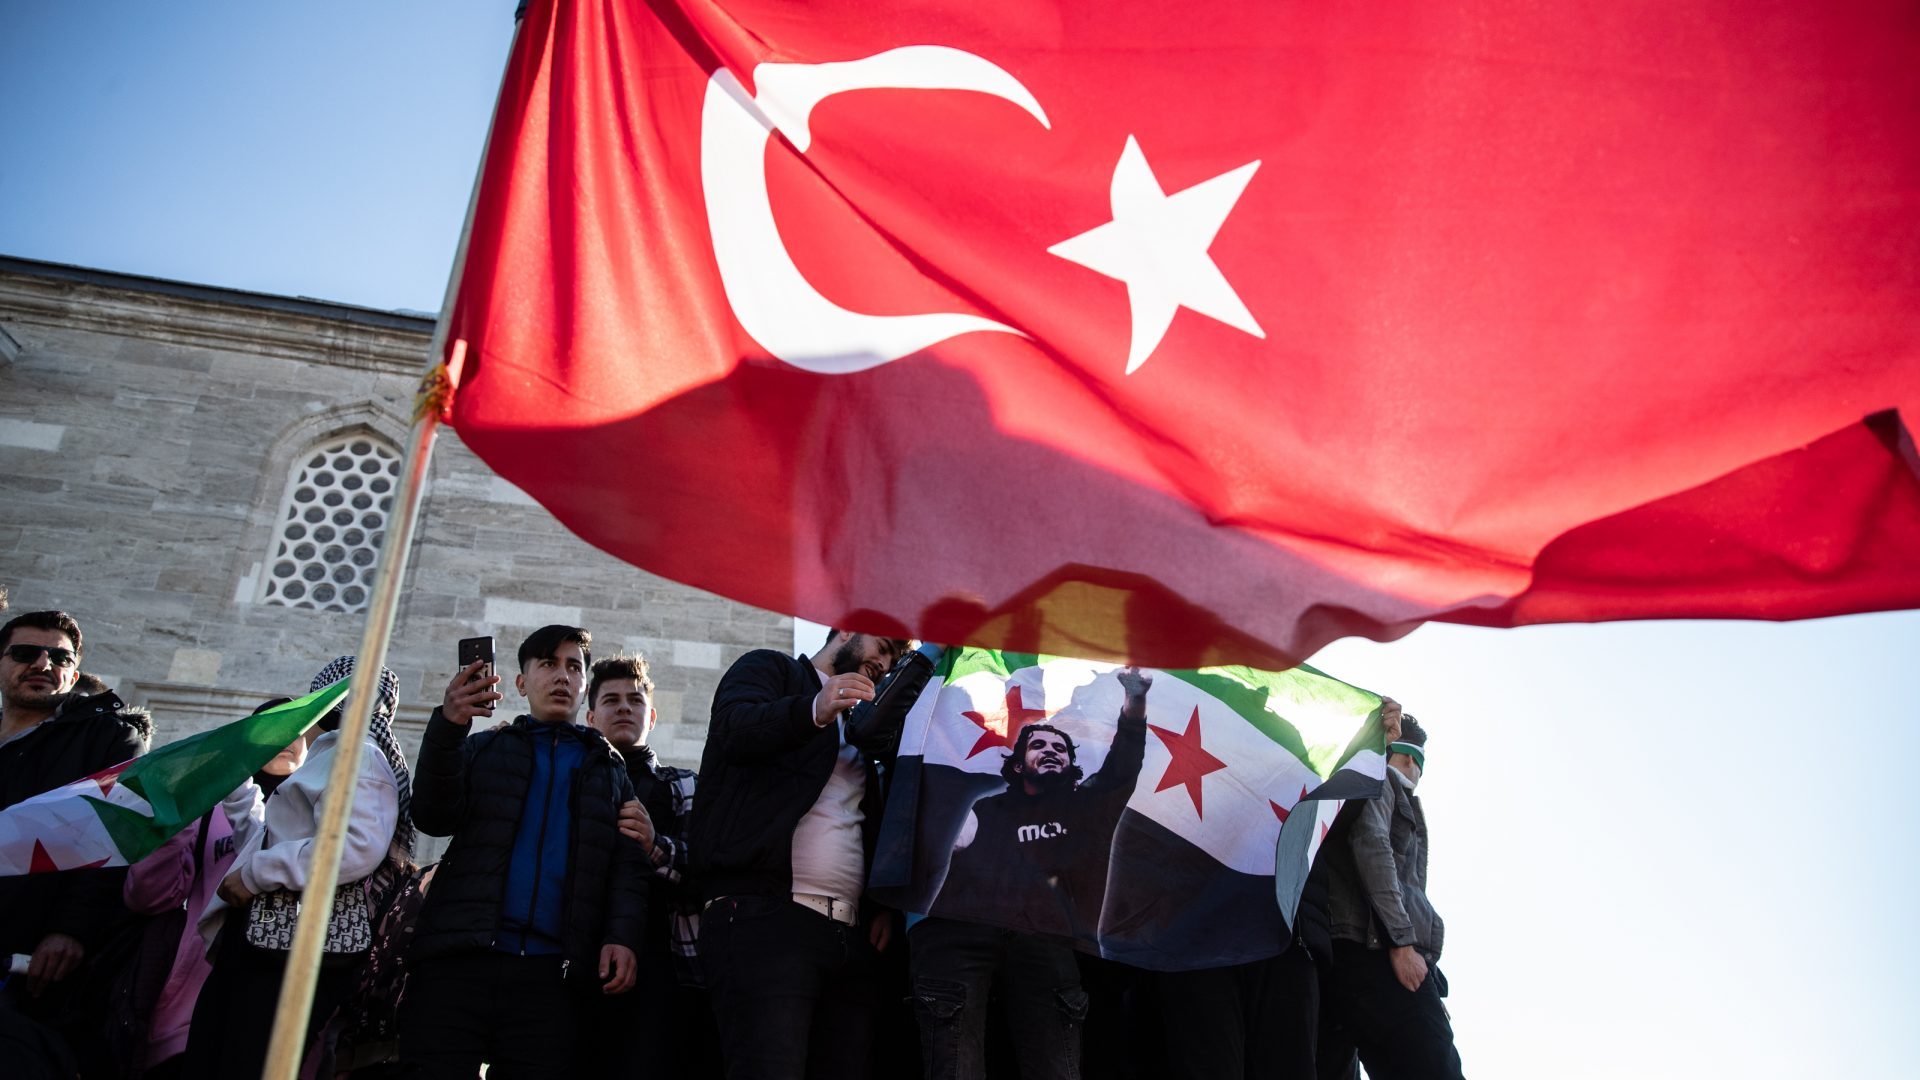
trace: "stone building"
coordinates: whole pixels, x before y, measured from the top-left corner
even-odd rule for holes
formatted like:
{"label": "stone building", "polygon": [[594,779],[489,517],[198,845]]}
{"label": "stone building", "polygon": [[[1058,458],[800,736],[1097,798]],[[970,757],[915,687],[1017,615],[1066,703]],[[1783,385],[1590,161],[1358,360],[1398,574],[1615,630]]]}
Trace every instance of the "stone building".
{"label": "stone building", "polygon": [[[322,663],[357,648],[375,552],[383,531],[412,399],[434,323],[428,317],[0,257],[0,577],[15,611],[64,607],[83,623],[86,669],[155,714],[160,742],[238,718],[266,697],[302,692]],[[498,478],[444,428],[436,446],[389,660],[402,681],[401,744],[413,754],[428,710],[440,699],[461,637],[493,634],[507,675],[518,640],[538,625],[560,622],[590,627],[598,654],[638,649],[652,661],[660,720],[653,743],[670,764],[697,765],[713,690],[724,668],[749,648],[790,646],[793,621],[651,576],[577,540],[527,495]],[[508,683],[501,716],[524,707]]]}

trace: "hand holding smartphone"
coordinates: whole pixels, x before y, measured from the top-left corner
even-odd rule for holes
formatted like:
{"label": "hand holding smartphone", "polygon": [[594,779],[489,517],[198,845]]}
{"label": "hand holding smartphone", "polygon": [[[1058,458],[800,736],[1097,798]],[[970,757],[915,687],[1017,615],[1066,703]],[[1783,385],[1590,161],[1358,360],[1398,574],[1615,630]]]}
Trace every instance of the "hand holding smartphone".
{"label": "hand holding smartphone", "polygon": [[441,713],[449,722],[465,726],[476,716],[491,718],[493,710],[492,705],[502,697],[493,688],[498,681],[494,674],[494,639],[490,635],[463,639],[457,644],[458,669],[444,694]]}
{"label": "hand holding smartphone", "polygon": [[494,639],[491,635],[462,639],[458,644],[457,651],[459,668],[464,669],[477,661],[484,662],[483,676],[491,676],[494,659]]}

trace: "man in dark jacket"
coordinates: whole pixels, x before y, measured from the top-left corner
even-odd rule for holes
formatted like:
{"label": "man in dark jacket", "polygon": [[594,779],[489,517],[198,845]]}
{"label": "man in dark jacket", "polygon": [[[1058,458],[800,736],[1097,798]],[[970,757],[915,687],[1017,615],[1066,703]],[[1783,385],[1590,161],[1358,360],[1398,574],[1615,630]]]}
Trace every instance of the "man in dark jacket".
{"label": "man in dark jacket", "polygon": [[[129,710],[111,691],[88,697],[73,695],[83,645],[79,624],[64,611],[38,611],[21,614],[0,627],[0,810],[142,754],[148,747],[152,726],[143,714]],[[128,917],[121,900],[124,867],[0,878],[0,955],[25,954],[31,957],[26,974],[9,981],[8,994],[24,1013],[60,1025],[64,992],[77,982],[85,961]]]}
{"label": "man in dark jacket", "polygon": [[497,1076],[558,1078],[573,1075],[579,993],[618,994],[632,988],[646,904],[646,855],[618,831],[618,812],[635,798],[623,761],[599,733],[571,723],[583,695],[591,637],[581,628],[554,625],[533,632],[519,648],[515,688],[528,700],[529,712],[503,727],[469,733],[473,718],[491,715],[497,679],[478,661],[457,673],[430,719],[414,776],[412,814],[421,832],[454,837],[426,900],[410,954],[412,964],[399,1022],[402,1058],[426,1077],[474,1077],[482,1060],[493,1062]]}
{"label": "man in dark jacket", "polygon": [[[82,638],[76,620],[62,611],[25,612],[0,627],[0,810],[146,752],[152,729],[144,714],[130,712],[111,691],[88,698],[70,695],[78,672]],[[33,956],[24,982],[34,997],[77,973],[90,943],[125,916],[119,900],[124,870],[79,871],[0,880],[0,949]]]}
{"label": "man in dark jacket", "polygon": [[709,1001],[696,976],[694,948],[700,905],[689,885],[689,852],[685,829],[698,781],[694,771],[661,764],[647,741],[655,725],[654,685],[643,656],[617,656],[593,663],[588,689],[587,725],[604,735],[624,760],[639,803],[623,810],[620,830],[647,852],[652,871],[649,905],[639,957],[639,981],[633,993],[602,998],[588,1008],[587,1026],[598,1034],[582,1044],[581,1073],[609,1080],[709,1076],[718,1072],[718,1042]]}
{"label": "man in dark jacket", "polygon": [[875,951],[885,949],[893,931],[893,916],[861,905],[883,799],[877,762],[845,738],[842,713],[873,696],[875,684],[899,657],[904,641],[835,630],[812,659],[757,649],[732,665],[718,686],[701,767],[701,799],[692,819],[692,859],[697,887],[708,904],[700,921],[699,952],[725,1049],[727,1077],[860,1080],[868,1074],[876,991]]}
{"label": "man in dark jacket", "polygon": [[1436,966],[1444,941],[1444,924],[1427,899],[1427,830],[1423,810],[1414,792],[1423,769],[1426,735],[1412,715],[1405,715],[1398,740],[1389,743],[1387,779],[1381,796],[1344,811],[1320,854],[1329,864],[1329,912],[1332,926],[1334,958],[1324,987],[1319,1057],[1319,1076],[1336,1080],[1354,1075],[1351,1062],[1355,1049],[1369,1076],[1382,1080],[1446,1080],[1463,1075],[1443,997],[1445,984]]}

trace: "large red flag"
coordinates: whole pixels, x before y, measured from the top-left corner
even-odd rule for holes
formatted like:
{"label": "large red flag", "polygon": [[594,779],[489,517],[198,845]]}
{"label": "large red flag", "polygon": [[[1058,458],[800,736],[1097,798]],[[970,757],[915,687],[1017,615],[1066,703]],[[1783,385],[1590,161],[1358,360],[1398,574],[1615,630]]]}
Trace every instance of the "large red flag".
{"label": "large red flag", "polygon": [[1920,467],[1898,411],[1920,409],[1920,8],[1850,0],[1362,5],[999,0],[810,3],[534,2],[509,65],[450,333],[467,366],[453,419],[467,444],[591,543],[666,577],[822,622],[953,642],[1189,667],[1228,659],[1275,666],[1346,633],[1391,638],[1428,619],[1497,624],[1664,616],[1797,617],[1920,605]]}

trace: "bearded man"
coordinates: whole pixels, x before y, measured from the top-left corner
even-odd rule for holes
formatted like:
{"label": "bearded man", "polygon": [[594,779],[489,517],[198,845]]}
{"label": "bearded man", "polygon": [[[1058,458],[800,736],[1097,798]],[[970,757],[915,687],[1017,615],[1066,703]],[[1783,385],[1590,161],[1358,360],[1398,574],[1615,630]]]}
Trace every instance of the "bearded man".
{"label": "bearded man", "polygon": [[746,654],[727,671],[717,689],[699,774],[701,798],[693,809],[690,844],[694,877],[704,904],[697,947],[718,1022],[728,1078],[860,1080],[869,1074],[874,1011],[878,1003],[877,952],[886,948],[893,931],[892,915],[862,902],[883,800],[879,762],[848,740],[842,714],[875,695],[875,687],[904,649],[905,641],[834,629],[813,658],[760,649]]}

